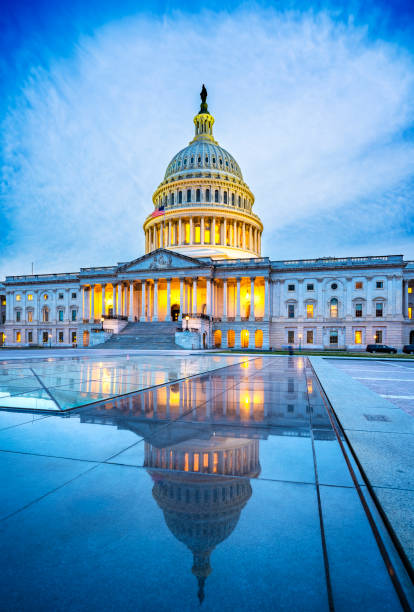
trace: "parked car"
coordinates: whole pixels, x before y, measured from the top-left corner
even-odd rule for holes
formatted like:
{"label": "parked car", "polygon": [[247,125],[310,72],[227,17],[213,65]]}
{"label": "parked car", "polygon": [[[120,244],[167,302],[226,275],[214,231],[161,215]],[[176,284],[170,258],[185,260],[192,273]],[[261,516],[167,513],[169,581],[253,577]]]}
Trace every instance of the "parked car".
{"label": "parked car", "polygon": [[376,352],[381,353],[389,353],[394,354],[398,353],[396,348],[381,344],[370,344],[366,346],[366,351],[372,353]]}
{"label": "parked car", "polygon": [[414,354],[414,344],[408,344],[403,347],[402,351],[407,354]]}

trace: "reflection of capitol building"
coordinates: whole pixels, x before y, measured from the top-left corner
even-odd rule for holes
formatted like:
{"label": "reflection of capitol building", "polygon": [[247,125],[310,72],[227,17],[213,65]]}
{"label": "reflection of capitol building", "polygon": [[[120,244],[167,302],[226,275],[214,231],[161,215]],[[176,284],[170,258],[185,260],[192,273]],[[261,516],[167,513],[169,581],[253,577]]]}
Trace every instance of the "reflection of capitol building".
{"label": "reflection of capitol building", "polygon": [[145,464],[154,481],[153,496],[163,513],[168,528],[177,539],[188,547],[193,554],[193,562],[192,571],[198,582],[198,596],[201,604],[204,598],[204,587],[206,579],[211,572],[210,556],[215,547],[229,537],[237,525],[242,510],[252,494],[249,478],[256,477],[260,472],[258,440],[217,437],[213,436],[209,441],[194,439],[164,448],[158,448],[145,442]]}

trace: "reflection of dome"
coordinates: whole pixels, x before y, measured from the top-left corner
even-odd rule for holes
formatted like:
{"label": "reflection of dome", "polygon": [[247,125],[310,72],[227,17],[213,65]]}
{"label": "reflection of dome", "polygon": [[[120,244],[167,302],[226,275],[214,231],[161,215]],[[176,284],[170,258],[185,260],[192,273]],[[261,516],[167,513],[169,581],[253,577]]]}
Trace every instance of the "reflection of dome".
{"label": "reflection of dome", "polygon": [[187,546],[193,552],[193,563],[192,572],[197,578],[199,587],[198,594],[201,603],[204,598],[204,584],[207,577],[211,572],[210,555],[214,548],[221,542],[228,538],[235,528],[239,519],[241,511],[253,493],[248,478],[232,478],[212,477],[187,473],[164,472],[161,479],[159,471],[155,476],[153,495],[159,506],[163,511],[167,526],[176,538]]}

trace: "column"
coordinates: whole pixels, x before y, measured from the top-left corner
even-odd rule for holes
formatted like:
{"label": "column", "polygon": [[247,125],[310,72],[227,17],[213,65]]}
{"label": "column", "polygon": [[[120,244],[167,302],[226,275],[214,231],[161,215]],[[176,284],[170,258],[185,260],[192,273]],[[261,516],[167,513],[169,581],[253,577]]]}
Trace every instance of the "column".
{"label": "column", "polygon": [[119,283],[118,285],[117,298],[117,313],[118,315],[122,315],[122,283]]}
{"label": "column", "polygon": [[211,244],[214,245],[216,244],[215,240],[216,226],[216,221],[214,216],[211,220]]}
{"label": "column", "polygon": [[254,300],[255,294],[254,296],[255,284],[255,277],[251,277],[250,282],[251,280],[251,286],[250,291],[251,295],[250,310],[250,315],[249,320],[254,322],[255,318],[255,313]]}
{"label": "column", "polygon": [[225,245],[227,244],[227,220],[228,219],[224,218],[223,231],[224,235],[223,237],[222,244]]}
{"label": "column", "polygon": [[228,290],[227,283],[228,283],[227,279],[224,279],[223,282],[223,313],[222,317],[223,321],[226,321],[227,319],[227,288]]}
{"label": "column", "polygon": [[206,279],[206,314],[211,317],[211,283],[210,279]]}
{"label": "column", "polygon": [[269,320],[269,295],[268,282],[268,278],[265,278],[264,281],[265,282],[264,289],[264,320]]}
{"label": "column", "polygon": [[180,321],[182,320],[183,310],[184,304],[183,306],[184,298],[184,294],[183,296],[184,290],[184,279],[181,278],[180,281],[180,311],[178,319]]}
{"label": "column", "polygon": [[318,279],[317,282],[317,305],[316,314],[321,317],[324,317],[325,315],[324,295],[323,292],[323,279]]}
{"label": "column", "polygon": [[[241,279],[239,276],[236,280],[237,284],[237,288],[236,307],[236,321],[240,321],[241,320],[240,313],[240,287]],[[238,331],[236,334],[237,335]]]}
{"label": "column", "polygon": [[242,245],[243,249],[246,249],[246,225],[243,221],[242,226]]}
{"label": "column", "polygon": [[165,246],[170,246],[172,244],[171,235],[171,221],[168,221],[168,232],[167,245]]}
{"label": "column", "polygon": [[141,298],[141,314],[140,319],[141,323],[146,321],[146,281],[142,279],[141,284],[141,291],[142,289]]}
{"label": "column", "polygon": [[401,277],[399,277],[395,279],[398,281],[397,286],[396,293],[395,291],[396,301],[396,314],[399,315],[403,314],[403,296],[404,286],[403,281]]}
{"label": "column", "polygon": [[352,277],[346,277],[346,309],[345,316],[350,316],[348,317],[353,318],[352,307]]}
{"label": "column", "polygon": [[253,232],[252,225],[250,225],[249,228],[249,250],[252,251],[253,249]]}
{"label": "column", "polygon": [[303,318],[304,314],[304,305],[303,300],[304,302],[303,295],[303,279],[298,279],[298,316]]}
{"label": "column", "polygon": [[367,289],[366,293],[367,299],[367,305],[366,303],[367,309],[367,315],[372,315],[372,291],[371,280],[370,278],[366,278]]}
{"label": "column", "polygon": [[105,311],[105,296],[106,286],[103,282],[101,285],[102,292],[101,295],[101,317],[106,314]]}
{"label": "column", "polygon": [[[85,320],[87,317],[87,293],[85,287],[82,287],[82,320]],[[40,318],[40,309],[39,311],[39,320]]]}
{"label": "column", "polygon": [[192,312],[193,314],[197,313],[197,278],[195,278],[193,279],[193,283],[192,294],[193,292],[192,299]]}
{"label": "column", "polygon": [[165,320],[167,321],[171,321],[171,278],[167,279],[167,312]]}
{"label": "column", "polygon": [[112,285],[112,289],[113,311],[113,315],[116,315],[116,284],[113,283]]}
{"label": "column", "polygon": [[200,244],[205,244],[205,221],[203,216],[202,215],[200,222],[200,230],[201,234],[200,239]]}
{"label": "column", "polygon": [[133,322],[134,318],[133,308],[134,296],[134,282],[130,280],[129,287],[129,303],[128,320]]}
{"label": "column", "polygon": [[[153,317],[152,320],[154,321],[158,321],[158,279],[154,279],[153,299],[154,299]],[[167,317],[166,320],[168,320]],[[167,313],[168,315],[168,310]]]}

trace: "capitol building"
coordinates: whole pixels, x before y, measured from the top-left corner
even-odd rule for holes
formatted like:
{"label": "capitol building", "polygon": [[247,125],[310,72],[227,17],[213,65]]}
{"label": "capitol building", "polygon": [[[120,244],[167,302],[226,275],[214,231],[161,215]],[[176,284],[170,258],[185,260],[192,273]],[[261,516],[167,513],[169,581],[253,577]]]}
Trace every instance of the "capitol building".
{"label": "capitol building", "polygon": [[208,110],[206,89],[202,86],[200,111],[194,118],[194,138],[168,162],[163,180],[153,194],[153,208],[144,223],[145,254],[133,260],[106,267],[91,267],[68,273],[8,276],[0,284],[0,344],[7,347],[36,346],[87,346],[129,348],[235,348],[280,349],[289,345],[298,348],[364,350],[367,344],[389,344],[400,350],[404,344],[414,343],[414,262],[404,260],[403,255],[391,255],[275,261],[261,254],[262,222],[254,210],[255,199],[235,158],[217,143],[213,134],[214,118]]}

